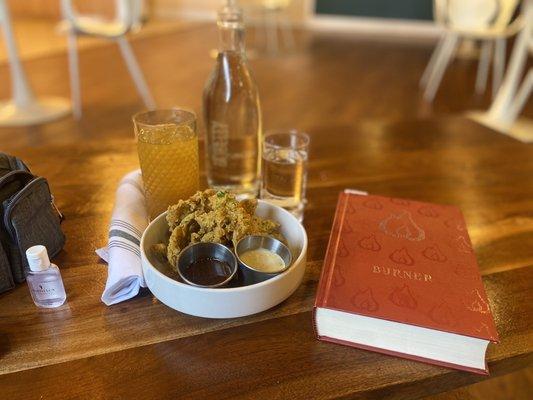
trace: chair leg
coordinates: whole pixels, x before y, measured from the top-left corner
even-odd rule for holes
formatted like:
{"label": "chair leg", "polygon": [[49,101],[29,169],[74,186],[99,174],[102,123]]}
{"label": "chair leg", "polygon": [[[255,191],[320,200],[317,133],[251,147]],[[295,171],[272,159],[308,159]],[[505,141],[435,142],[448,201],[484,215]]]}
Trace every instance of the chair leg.
{"label": "chair leg", "polygon": [[261,26],[263,33],[263,44],[265,51],[268,51],[269,41],[269,21],[268,10],[262,7],[261,12],[261,17],[262,19]]}
{"label": "chair leg", "polygon": [[125,62],[132,78],[136,86],[137,90],[143,101],[147,109],[152,110],[156,108],[156,105],[148,86],[144,78],[142,71],[139,66],[131,47],[125,36],[121,36],[116,39]]}
{"label": "chair leg", "polygon": [[455,34],[447,35],[443,44],[443,48],[441,53],[436,61],[434,69],[430,75],[428,81],[424,94],[424,99],[429,102],[432,102],[435,96],[444,74],[444,73],[454,54],[459,37]]}
{"label": "chair leg", "polygon": [[68,33],[68,58],[70,81],[71,99],[72,103],[73,115],[75,119],[80,119],[82,114],[81,92],[80,85],[80,81],[79,64],[77,44],[77,35],[71,28]]}
{"label": "chair leg", "polygon": [[295,40],[292,26],[285,12],[281,11],[280,20],[280,26],[282,30],[282,35],[285,45],[286,48],[292,50],[295,46]]}
{"label": "chair leg", "polygon": [[279,48],[278,29],[278,22],[276,12],[275,10],[267,10],[266,20],[267,44],[267,51],[272,54],[278,53]]}
{"label": "chair leg", "polygon": [[486,88],[490,63],[492,49],[492,45],[491,41],[487,40],[482,42],[480,58],[479,60],[477,73],[475,86],[475,90],[477,94],[482,94],[485,92]]}
{"label": "chair leg", "polygon": [[505,62],[506,42],[505,38],[500,38],[495,40],[495,47],[493,65],[493,77],[492,98],[494,98],[501,84],[503,77],[505,66]]}
{"label": "chair leg", "polygon": [[432,72],[435,66],[437,59],[439,58],[442,51],[444,40],[445,42],[445,35],[439,39],[439,40],[433,52],[420,80],[419,85],[421,89],[425,87]]}
{"label": "chair leg", "polygon": [[525,105],[533,89],[533,68],[530,68],[526,76],[518,90],[509,108],[508,115],[508,123],[511,124],[515,121]]}
{"label": "chair leg", "polygon": [[[487,118],[500,124],[509,124],[509,111],[512,106],[521,77],[527,61],[532,28],[527,24],[517,36],[514,42],[513,48],[509,63],[504,79],[488,112]],[[533,11],[533,8],[525,9]],[[524,4],[530,4],[529,2]]]}

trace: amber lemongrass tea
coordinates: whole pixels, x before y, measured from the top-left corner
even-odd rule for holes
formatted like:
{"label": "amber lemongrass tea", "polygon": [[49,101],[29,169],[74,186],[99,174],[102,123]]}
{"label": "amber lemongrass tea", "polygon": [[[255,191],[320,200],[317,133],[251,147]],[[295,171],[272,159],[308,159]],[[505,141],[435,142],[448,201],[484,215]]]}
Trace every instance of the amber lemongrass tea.
{"label": "amber lemongrass tea", "polygon": [[148,210],[152,219],[180,200],[188,198],[198,190],[199,182],[198,139],[196,129],[196,116],[191,112],[177,109],[152,111],[135,115],[134,120],[139,160],[143,178]]}

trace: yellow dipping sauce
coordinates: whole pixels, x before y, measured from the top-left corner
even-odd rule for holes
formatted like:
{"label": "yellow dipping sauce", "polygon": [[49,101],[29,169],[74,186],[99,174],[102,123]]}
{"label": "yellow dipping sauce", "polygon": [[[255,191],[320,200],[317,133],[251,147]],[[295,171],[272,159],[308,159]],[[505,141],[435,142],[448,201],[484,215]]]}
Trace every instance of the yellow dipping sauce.
{"label": "yellow dipping sauce", "polygon": [[251,250],[245,252],[239,256],[242,262],[254,269],[261,272],[269,273],[273,273],[278,272],[282,270],[286,267],[284,260],[277,254],[269,250],[262,248]]}

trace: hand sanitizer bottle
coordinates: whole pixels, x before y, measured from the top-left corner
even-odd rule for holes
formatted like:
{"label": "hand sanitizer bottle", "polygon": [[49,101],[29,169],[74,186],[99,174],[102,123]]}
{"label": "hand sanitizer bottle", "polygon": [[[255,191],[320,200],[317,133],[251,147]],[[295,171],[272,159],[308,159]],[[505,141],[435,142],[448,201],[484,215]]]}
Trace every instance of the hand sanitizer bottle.
{"label": "hand sanitizer bottle", "polygon": [[38,307],[51,308],[57,307],[63,304],[66,299],[66,295],[62,279],[59,268],[55,264],[51,264],[48,256],[46,247],[39,245],[27,248],[26,255],[30,269],[26,278],[33,301]]}

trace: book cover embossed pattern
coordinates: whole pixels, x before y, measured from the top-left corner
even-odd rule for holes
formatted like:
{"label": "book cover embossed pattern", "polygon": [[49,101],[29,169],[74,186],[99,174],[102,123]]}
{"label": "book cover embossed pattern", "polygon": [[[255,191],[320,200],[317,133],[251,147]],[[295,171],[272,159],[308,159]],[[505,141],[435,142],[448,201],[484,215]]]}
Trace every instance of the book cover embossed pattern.
{"label": "book cover embossed pattern", "polygon": [[430,204],[409,200],[341,193],[320,283],[315,306],[358,314],[493,341],[498,338],[472,246],[461,211],[455,206]]}

